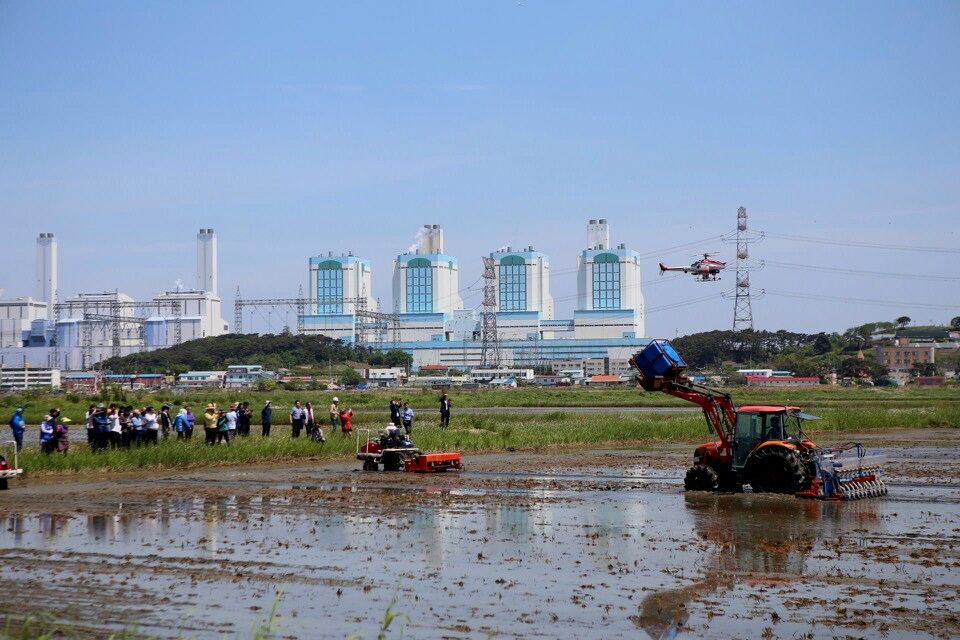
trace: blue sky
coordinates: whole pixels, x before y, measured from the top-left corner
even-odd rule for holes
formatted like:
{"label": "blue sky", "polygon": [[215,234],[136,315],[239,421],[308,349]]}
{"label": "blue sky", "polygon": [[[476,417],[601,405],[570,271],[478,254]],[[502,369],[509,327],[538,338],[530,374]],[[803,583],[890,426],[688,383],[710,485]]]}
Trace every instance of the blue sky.
{"label": "blue sky", "polygon": [[[755,328],[841,332],[850,326],[907,315],[917,323],[945,323],[960,313],[960,64],[960,4],[953,2],[576,2],[529,0],[469,2],[36,2],[6,0],[0,4],[0,195],[4,248],[0,255],[2,297],[35,295],[35,237],[53,231],[60,242],[60,295],[119,289],[139,299],[195,280],[195,237],[199,228],[215,228],[220,246],[220,292],[229,321],[238,285],[245,298],[295,298],[313,255],[351,251],[373,261],[374,293],[390,311],[392,259],[409,248],[422,224],[442,224],[446,252],[459,258],[464,303],[478,307],[482,256],[505,245],[533,247],[550,255],[558,318],[572,315],[576,259],[585,244],[588,219],[607,218],[613,240],[642,254],[648,335],[658,337],[733,327],[733,272],[714,284],[657,272],[657,262],[690,263],[695,252],[712,251],[732,263],[735,247],[719,240],[735,229],[737,207],[746,206],[751,228],[766,235],[749,253],[766,267],[751,274]],[[279,332],[285,318],[245,318],[245,328]]]}

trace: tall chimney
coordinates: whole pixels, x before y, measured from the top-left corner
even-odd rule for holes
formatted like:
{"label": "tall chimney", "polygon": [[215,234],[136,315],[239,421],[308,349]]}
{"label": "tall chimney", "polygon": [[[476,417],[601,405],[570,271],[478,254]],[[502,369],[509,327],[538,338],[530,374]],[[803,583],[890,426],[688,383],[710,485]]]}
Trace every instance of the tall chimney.
{"label": "tall chimney", "polygon": [[56,297],[58,284],[57,275],[57,243],[53,233],[40,233],[37,242],[37,282],[36,291],[37,299],[47,303],[48,318],[53,318],[53,307]]}
{"label": "tall chimney", "polygon": [[197,289],[217,296],[218,279],[217,270],[217,242],[214,229],[199,229],[197,237]]}

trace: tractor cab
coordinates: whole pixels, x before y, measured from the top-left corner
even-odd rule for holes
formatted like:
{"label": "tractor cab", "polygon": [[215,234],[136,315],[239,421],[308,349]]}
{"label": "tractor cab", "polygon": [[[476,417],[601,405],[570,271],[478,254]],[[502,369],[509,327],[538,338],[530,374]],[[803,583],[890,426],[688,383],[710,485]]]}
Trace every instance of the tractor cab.
{"label": "tractor cab", "polygon": [[738,408],[734,428],[732,445],[733,455],[732,468],[739,470],[745,466],[753,452],[769,443],[793,449],[798,447],[807,448],[806,440],[801,427],[801,420],[820,418],[801,412],[800,407],[788,406],[757,406],[749,405]]}

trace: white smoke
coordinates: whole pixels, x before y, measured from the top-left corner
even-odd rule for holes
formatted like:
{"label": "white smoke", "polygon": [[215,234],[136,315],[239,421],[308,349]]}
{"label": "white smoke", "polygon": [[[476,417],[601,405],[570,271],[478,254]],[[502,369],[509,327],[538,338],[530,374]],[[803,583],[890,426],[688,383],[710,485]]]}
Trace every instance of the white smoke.
{"label": "white smoke", "polygon": [[428,228],[424,226],[418,227],[418,229],[414,243],[408,247],[406,253],[411,254],[424,250],[425,242],[427,238]]}

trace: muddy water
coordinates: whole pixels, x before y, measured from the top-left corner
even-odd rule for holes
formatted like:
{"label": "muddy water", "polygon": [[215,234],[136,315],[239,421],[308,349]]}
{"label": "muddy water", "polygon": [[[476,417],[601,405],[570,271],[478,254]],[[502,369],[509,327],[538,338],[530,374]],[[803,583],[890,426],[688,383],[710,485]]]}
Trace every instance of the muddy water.
{"label": "muddy water", "polygon": [[[358,473],[351,462],[326,467],[237,470],[54,485],[22,483],[0,501],[0,590],[24,595],[14,612],[50,612],[76,627],[96,632],[136,628],[140,633],[199,638],[250,637],[277,601],[276,631],[281,637],[316,638],[376,637],[388,606],[398,613],[387,637],[430,638],[504,638],[833,637],[950,637],[960,624],[960,501],[955,483],[893,476],[890,497],[857,502],[827,503],[775,496],[683,494],[678,481],[683,457],[646,452],[600,452],[576,458],[523,456],[529,468],[481,457],[462,474]],[[931,456],[904,450],[902,455],[920,464]]]}

